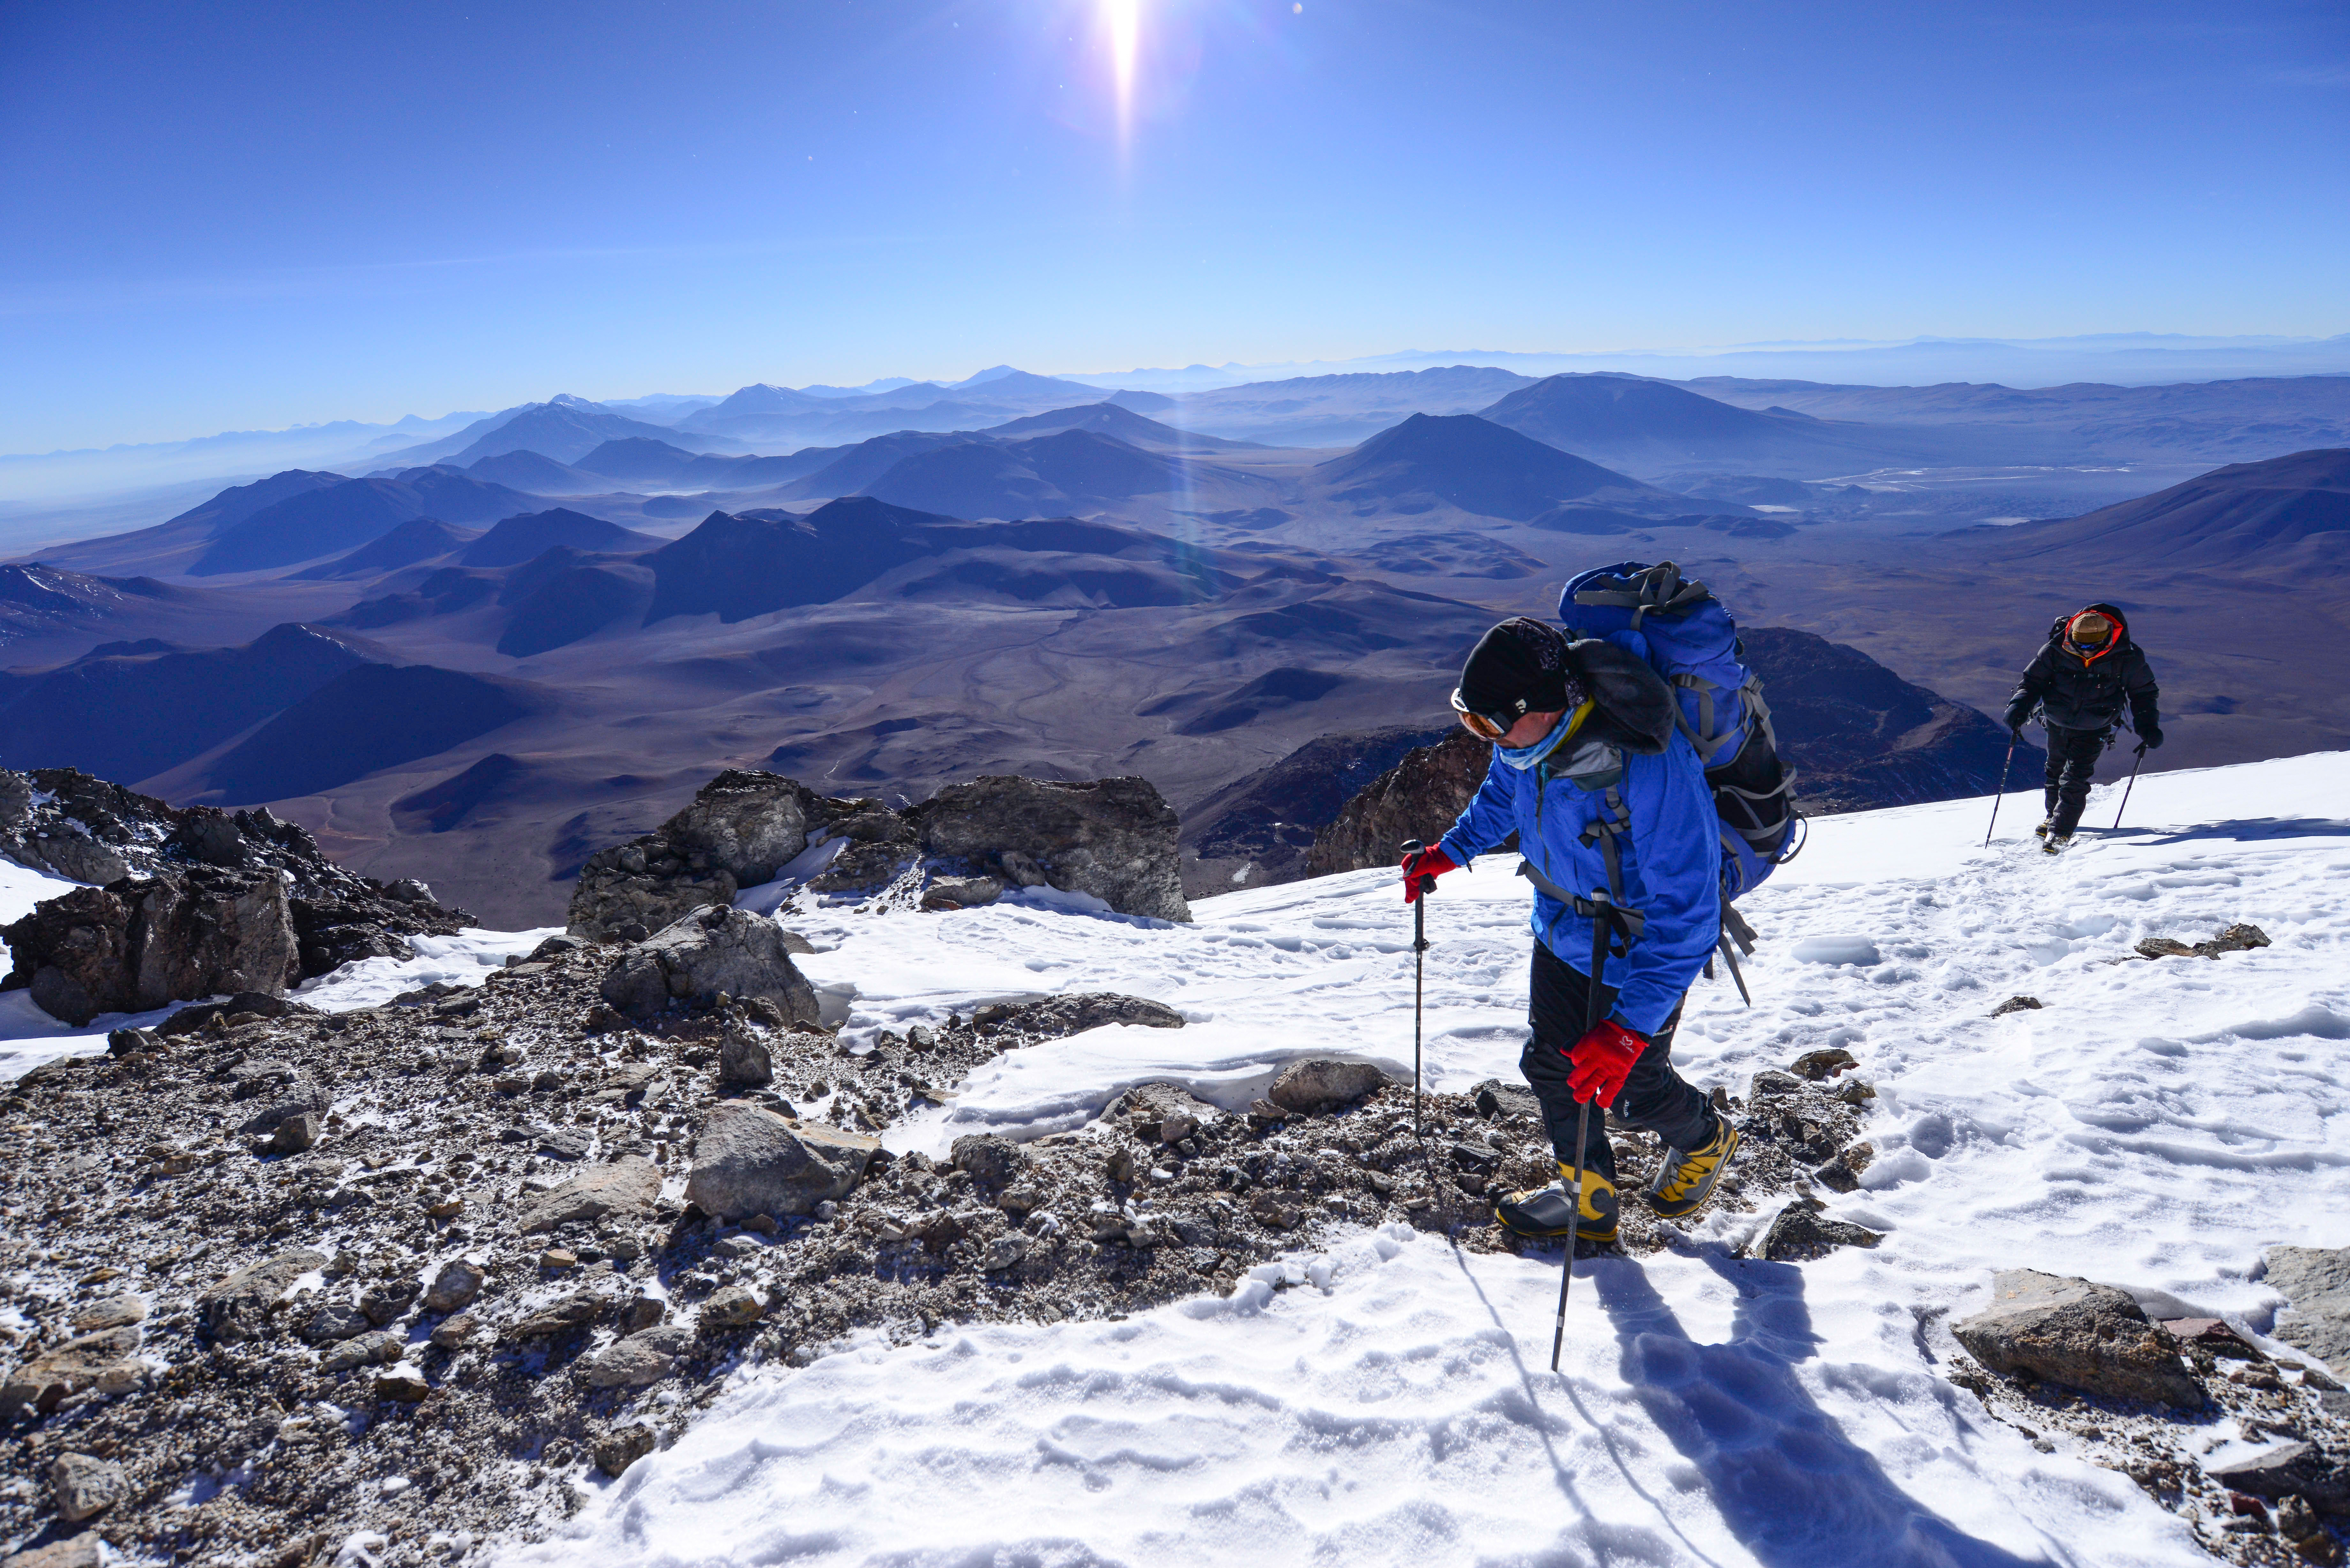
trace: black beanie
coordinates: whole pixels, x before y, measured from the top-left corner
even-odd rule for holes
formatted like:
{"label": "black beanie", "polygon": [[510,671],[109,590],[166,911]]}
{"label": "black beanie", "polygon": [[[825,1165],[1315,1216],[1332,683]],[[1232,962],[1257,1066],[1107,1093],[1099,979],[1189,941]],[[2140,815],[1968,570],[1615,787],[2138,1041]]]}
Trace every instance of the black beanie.
{"label": "black beanie", "polygon": [[1565,711],[1578,706],[1588,695],[1568,660],[1569,639],[1548,624],[1528,618],[1514,618],[1492,628],[1477,643],[1462,668],[1459,687],[1460,701],[1468,711],[1510,722],[1530,711]]}

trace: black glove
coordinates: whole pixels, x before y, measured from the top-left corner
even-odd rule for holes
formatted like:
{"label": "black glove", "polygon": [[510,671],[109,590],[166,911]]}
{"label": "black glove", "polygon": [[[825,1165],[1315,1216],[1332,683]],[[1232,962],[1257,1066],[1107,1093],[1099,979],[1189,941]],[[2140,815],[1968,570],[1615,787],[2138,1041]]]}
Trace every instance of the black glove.
{"label": "black glove", "polygon": [[2003,717],[2003,722],[2012,734],[2020,737],[2022,727],[2028,721],[2031,714],[2032,705],[2028,700],[2011,703]]}
{"label": "black glove", "polygon": [[2137,728],[2142,750],[2160,749],[2164,741],[2163,733],[2158,726],[2152,724],[2140,724]]}

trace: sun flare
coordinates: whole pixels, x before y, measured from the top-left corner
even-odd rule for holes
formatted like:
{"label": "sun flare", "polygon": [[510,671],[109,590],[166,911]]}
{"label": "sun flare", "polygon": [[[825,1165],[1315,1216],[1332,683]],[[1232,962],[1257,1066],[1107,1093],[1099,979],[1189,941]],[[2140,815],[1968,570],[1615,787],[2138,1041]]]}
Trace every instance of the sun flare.
{"label": "sun flare", "polygon": [[1119,120],[1123,128],[1130,119],[1139,40],[1141,0],[1099,0],[1102,16],[1108,34]]}

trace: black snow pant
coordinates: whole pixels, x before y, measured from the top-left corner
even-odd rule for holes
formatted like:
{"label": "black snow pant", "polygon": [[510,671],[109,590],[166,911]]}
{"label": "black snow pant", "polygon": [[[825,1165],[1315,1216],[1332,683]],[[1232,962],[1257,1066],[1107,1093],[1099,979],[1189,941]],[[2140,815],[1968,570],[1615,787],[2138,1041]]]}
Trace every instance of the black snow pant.
{"label": "black snow pant", "polygon": [[[1554,1149],[1561,1164],[1572,1165],[1578,1106],[1568,1085],[1572,1062],[1566,1053],[1585,1031],[1590,981],[1538,941],[1534,948],[1530,989],[1531,1039],[1521,1059],[1521,1071],[1541,1104]],[[1672,1147],[1686,1152],[1706,1146],[1719,1132],[1719,1119],[1707,1096],[1678,1075],[1670,1062],[1670,1044],[1682,1010],[1679,1003],[1633,1066],[1613,1107],[1595,1106],[1586,1129],[1584,1165],[1599,1171],[1613,1186],[1617,1172],[1602,1109],[1611,1109],[1619,1121],[1659,1135]],[[1602,1019],[1616,999],[1614,988],[1600,986]]]}
{"label": "black snow pant", "polygon": [[2097,760],[2112,732],[2111,728],[2076,729],[2044,724],[2047,736],[2045,793],[2046,810],[2053,836],[2068,836],[2075,830],[2085,810]]}

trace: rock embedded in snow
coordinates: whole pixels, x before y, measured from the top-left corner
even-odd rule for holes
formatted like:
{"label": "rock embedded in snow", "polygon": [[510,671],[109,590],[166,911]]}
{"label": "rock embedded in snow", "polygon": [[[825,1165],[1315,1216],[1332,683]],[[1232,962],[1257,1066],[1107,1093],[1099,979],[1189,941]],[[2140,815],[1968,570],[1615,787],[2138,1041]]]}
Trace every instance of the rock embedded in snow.
{"label": "rock embedded in snow", "polygon": [[1837,1247],[1874,1248],[1883,1240],[1879,1234],[1846,1221],[1825,1218],[1814,1205],[1798,1199],[1783,1209],[1752,1251],[1752,1257],[1773,1262],[1805,1262],[1818,1259]]}
{"label": "rock embedded in snow", "polygon": [[[699,1322],[703,1328],[723,1330],[743,1327],[757,1321],[765,1312],[766,1304],[754,1291],[735,1284],[723,1288],[712,1296],[700,1310]],[[658,1334],[662,1331],[656,1329],[647,1333]]]}
{"label": "rock embedded in snow", "polygon": [[991,876],[960,877],[944,876],[932,878],[924,888],[921,904],[926,910],[947,911],[983,907],[994,902],[1003,895],[1004,882]]}
{"label": "rock embedded in snow", "polygon": [[49,1468],[49,1478],[58,1514],[68,1522],[79,1523],[113,1506],[130,1493],[129,1479],[121,1464],[88,1454],[67,1452],[56,1459]]}
{"label": "rock embedded in snow", "polygon": [[307,1272],[324,1268],[330,1261],[326,1253],[308,1248],[296,1248],[281,1252],[236,1271],[203,1293],[194,1303],[206,1333],[214,1340],[230,1344],[253,1337],[265,1330],[270,1310],[295,1281]]}
{"label": "rock embedded in snow", "polygon": [[2270,939],[2258,926],[2239,922],[2224,929],[2209,940],[2189,944],[2167,937],[2149,937],[2136,943],[2134,950],[2139,956],[2152,961],[2169,957],[2201,957],[2215,960],[2223,953],[2250,950],[2272,945]]}
{"label": "rock embedded in snow", "polygon": [[2022,1011],[2042,1010],[2044,1004],[2036,998],[2027,995],[2018,994],[2012,996],[1991,1011],[1991,1017],[2001,1017]]}
{"label": "rock embedded in snow", "polygon": [[2230,1490],[2271,1501],[2293,1495],[2303,1497],[2316,1511],[2334,1517],[2350,1517],[2350,1466],[2307,1442],[2291,1441],[2248,1459],[2204,1471],[2210,1480]]}
{"label": "rock embedded in snow", "polygon": [[1326,1058],[1306,1058],[1289,1064],[1274,1082],[1265,1097],[1287,1112],[1303,1115],[1323,1115],[1365,1099],[1388,1082],[1385,1072],[1371,1064]]}
{"label": "rock embedded in snow", "polygon": [[1857,1059],[1850,1052],[1840,1047],[1828,1047],[1806,1053],[1790,1064],[1790,1069],[1795,1075],[1811,1082],[1823,1082],[1858,1066]]}
{"label": "rock embedded in snow", "polygon": [[[586,1170],[527,1199],[518,1218],[524,1234],[537,1234],[574,1221],[607,1219],[635,1220],[649,1214],[659,1196],[662,1178],[659,1168],[640,1156],[630,1156]],[[472,1268],[470,1264],[452,1263],[449,1269]]]}
{"label": "rock embedded in snow", "polygon": [[637,1460],[654,1451],[659,1443],[656,1435],[650,1427],[638,1423],[622,1427],[595,1443],[592,1449],[593,1459],[598,1469],[608,1476],[617,1478]]}
{"label": "rock embedded in snow", "polygon": [[739,1220],[756,1215],[806,1215],[822,1202],[841,1199],[854,1187],[879,1146],[878,1138],[808,1122],[791,1120],[743,1102],[726,1102],[713,1110],[698,1137],[685,1197],[703,1212],[722,1220]]}
{"label": "rock embedded in snow", "polygon": [[421,1403],[433,1392],[426,1375],[420,1367],[405,1363],[398,1363],[375,1376],[370,1385],[375,1398],[411,1405]]}
{"label": "rock embedded in snow", "polygon": [[2176,1340],[2147,1319],[2135,1300],[2124,1291],[2075,1277],[2058,1276],[2025,1268],[1998,1271],[1989,1308],[1953,1325],[1954,1335],[1984,1366],[2005,1376],[2023,1374],[2095,1394],[2145,1400],[2190,1409],[2203,1407],[2205,1397],[2180,1363]]}
{"label": "rock embedded in snow", "polygon": [[2279,1318],[2274,1335],[2324,1360],[2339,1375],[2350,1377],[2350,1248],[2326,1249],[2284,1246],[2271,1248],[2264,1255],[2265,1282],[2287,1297],[2292,1309]]}
{"label": "rock embedded in snow", "polygon": [[568,908],[569,934],[593,940],[611,940],[633,925],[658,931],[701,907],[731,904],[738,889],[764,883],[807,846],[809,829],[837,814],[837,805],[794,780],[758,771],[729,770],[702,785],[693,801],[650,834],[594,854],[583,866]]}
{"label": "rock embedded in snow", "polygon": [[273,871],[250,873],[198,867],[101,888],[83,888],[43,902],[4,931],[16,962],[11,982],[29,986],[36,1005],[77,1027],[103,1012],[151,1011],[174,1002],[234,992],[281,992],[300,977],[299,952],[284,878]]}
{"label": "rock embedded in snow", "polygon": [[1071,783],[990,774],[946,788],[904,815],[918,832],[922,852],[940,860],[962,862],[972,872],[1033,886],[1021,873],[1028,871],[1056,889],[1097,897],[1118,913],[1187,922],[1192,918],[1181,888],[1176,815],[1149,780],[1134,776]]}
{"label": "rock embedded in snow", "polygon": [[647,1021],[675,1004],[707,1008],[723,993],[737,999],[762,999],[775,1004],[795,1024],[812,1027],[819,1022],[816,993],[786,951],[781,929],[771,920],[733,908],[713,906],[687,915],[627,951],[610,965],[599,988],[604,1000],[626,1017]]}

